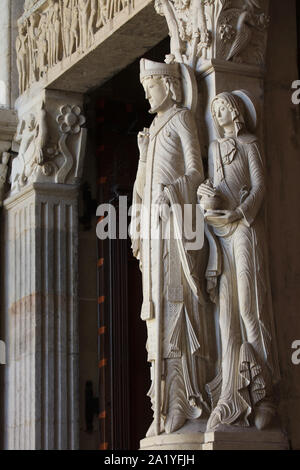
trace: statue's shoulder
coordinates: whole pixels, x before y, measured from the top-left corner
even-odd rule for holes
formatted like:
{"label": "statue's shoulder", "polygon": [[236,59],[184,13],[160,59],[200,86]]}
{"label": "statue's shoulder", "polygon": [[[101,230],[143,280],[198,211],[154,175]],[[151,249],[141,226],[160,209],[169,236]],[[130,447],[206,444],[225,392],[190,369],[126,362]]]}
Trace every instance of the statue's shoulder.
{"label": "statue's shoulder", "polygon": [[195,125],[195,119],[194,115],[188,108],[176,106],[176,113],[172,116],[172,121],[178,125],[183,125],[188,128]]}

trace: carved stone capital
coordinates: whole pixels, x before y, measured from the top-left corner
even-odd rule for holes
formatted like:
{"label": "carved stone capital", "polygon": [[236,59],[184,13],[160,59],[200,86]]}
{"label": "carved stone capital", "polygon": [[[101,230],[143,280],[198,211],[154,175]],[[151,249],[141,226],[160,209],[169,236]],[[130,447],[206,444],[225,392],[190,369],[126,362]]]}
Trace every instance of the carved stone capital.
{"label": "carved stone capital", "polygon": [[157,13],[165,17],[169,28],[170,40],[170,54],[166,56],[166,62],[184,62],[198,71],[207,60],[217,59],[252,65],[259,65],[264,64],[267,33],[267,27],[269,23],[268,10],[269,0],[155,0],[155,6]]}
{"label": "carved stone capital", "polygon": [[31,96],[29,100],[20,98],[17,102],[18,116],[19,120],[18,127],[13,144],[13,149],[18,155],[12,160],[11,183],[11,196],[26,186],[35,182],[46,183],[75,184],[79,182],[82,174],[83,162],[87,130],[83,127],[86,121],[83,112],[82,95],[74,93],[64,93],[48,90],[44,90],[35,96]]}

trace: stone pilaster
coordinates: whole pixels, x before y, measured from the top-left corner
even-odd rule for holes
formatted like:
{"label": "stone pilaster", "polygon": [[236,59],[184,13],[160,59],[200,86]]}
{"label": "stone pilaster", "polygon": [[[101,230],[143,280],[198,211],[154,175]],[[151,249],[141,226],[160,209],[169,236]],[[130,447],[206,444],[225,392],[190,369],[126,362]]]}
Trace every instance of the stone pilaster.
{"label": "stone pilaster", "polygon": [[77,225],[78,215],[76,186],[70,185],[33,183],[14,196],[5,201],[4,212],[6,236],[5,259],[6,283],[5,287],[6,333],[8,344],[8,362],[6,371],[5,436],[5,449],[76,449],[78,445],[78,333],[77,280]]}

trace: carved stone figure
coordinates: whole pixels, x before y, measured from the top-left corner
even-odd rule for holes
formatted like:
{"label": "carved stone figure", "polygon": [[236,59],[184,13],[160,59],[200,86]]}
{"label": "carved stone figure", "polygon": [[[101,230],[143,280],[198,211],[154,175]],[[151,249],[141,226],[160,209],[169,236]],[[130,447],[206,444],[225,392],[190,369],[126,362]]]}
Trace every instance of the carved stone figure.
{"label": "carved stone figure", "polygon": [[19,77],[19,89],[21,94],[26,90],[28,83],[28,76],[29,72],[28,65],[28,41],[27,28],[25,23],[20,23],[19,21],[18,26],[19,35],[17,36],[16,43],[17,61],[17,65]]}
{"label": "carved stone figure", "polygon": [[99,0],[98,3],[98,7],[97,20],[96,27],[99,28],[100,28],[106,24],[108,20],[108,13],[107,0]]}
{"label": "carved stone figure", "polygon": [[265,191],[264,166],[257,138],[254,134],[256,126],[256,109],[253,101],[247,92],[238,91],[230,93],[224,92],[215,97],[211,104],[212,115],[220,138],[211,144],[209,155],[209,180],[200,186],[198,193],[201,198],[201,204],[206,211],[207,233],[210,243],[210,257],[207,270],[208,288],[211,298],[218,306],[222,348],[221,369],[215,380],[208,385],[213,407],[207,426],[208,430],[216,430],[221,424],[247,426],[254,423],[258,429],[264,429],[270,424],[275,413],[275,407],[272,396],[272,386],[278,379],[279,373],[269,287],[265,244],[263,202]]}
{"label": "carved stone figure", "polygon": [[29,19],[28,24],[27,30],[28,34],[29,58],[29,84],[33,83],[36,79],[37,64],[38,42],[37,44],[38,38],[38,29],[40,18],[39,14],[32,14]]}
{"label": "carved stone figure", "polygon": [[63,41],[64,57],[68,57],[71,53],[71,36],[72,14],[72,1],[70,0],[63,0],[63,5],[62,9],[63,13],[63,26],[62,35]]}
{"label": "carved stone figure", "polygon": [[55,62],[54,58],[55,44],[55,37],[54,12],[54,8],[55,4],[54,0],[50,0],[47,12],[47,32],[48,54],[48,64],[49,68],[53,66]]}
{"label": "carved stone figure", "polygon": [[90,46],[93,43],[94,39],[94,30],[95,24],[97,17],[98,9],[97,4],[97,0],[90,0],[90,13],[88,21],[88,41]]}
{"label": "carved stone figure", "polygon": [[39,28],[39,33],[37,41],[37,60],[38,78],[42,78],[45,74],[48,68],[47,60],[48,56],[48,52],[47,31],[47,18],[46,14],[42,14],[40,19]]}
{"label": "carved stone figure", "polygon": [[0,164],[0,207],[2,203],[4,198],[4,186],[5,186],[8,169],[8,164],[10,156],[11,155],[7,152],[3,152],[2,157],[2,161]]}
{"label": "carved stone figure", "polygon": [[79,46],[79,20],[78,7],[78,3],[75,1],[72,5],[72,16],[71,29],[70,50],[70,54],[72,54],[75,44],[75,49],[77,50]]}
{"label": "carved stone figure", "polygon": [[39,165],[43,165],[43,151],[47,138],[47,134],[46,111],[42,108],[34,114],[30,112],[26,118],[20,120],[15,138],[15,142],[20,143],[18,155],[13,161],[11,177],[12,191],[17,190],[29,181],[36,171]]}
{"label": "carved stone figure", "polygon": [[58,63],[59,59],[60,47],[61,22],[61,16],[60,7],[58,3],[55,3],[54,7],[53,22],[53,35],[54,33],[53,42],[54,45],[53,50],[53,58],[54,64]]}
{"label": "carved stone figure", "polygon": [[[188,419],[198,419],[208,408],[202,394],[205,377],[206,340],[202,290],[199,281],[204,263],[201,259],[202,249],[188,249],[186,236],[177,236],[180,230],[180,214],[186,204],[195,209],[197,187],[203,179],[203,169],[196,125],[192,112],[181,106],[182,100],[181,67],[177,64],[164,64],[142,59],[140,78],[151,106],[150,113],[157,114],[150,128],[139,133],[138,140],[140,152],[140,160],[134,190],[134,215],[141,208],[140,223],[141,233],[137,222],[132,221],[131,230],[133,253],[140,261],[143,279],[143,303],[141,315],[142,319],[147,322],[148,338],[147,344],[148,360],[151,364],[152,385],[149,394],[154,412],[154,420],[146,436],[158,435],[162,432],[171,433],[181,428]],[[168,218],[168,209],[170,205],[173,210]],[[195,221],[195,218],[190,220],[191,227]]]}
{"label": "carved stone figure", "polygon": [[80,39],[81,50],[83,51],[87,50],[88,46],[88,16],[89,0],[78,0],[79,17]]}

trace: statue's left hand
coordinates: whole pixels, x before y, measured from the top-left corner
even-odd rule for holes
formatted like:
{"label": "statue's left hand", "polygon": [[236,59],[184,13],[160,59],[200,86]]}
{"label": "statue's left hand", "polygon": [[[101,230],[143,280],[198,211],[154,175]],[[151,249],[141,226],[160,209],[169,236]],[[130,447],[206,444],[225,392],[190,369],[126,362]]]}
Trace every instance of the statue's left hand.
{"label": "statue's left hand", "polygon": [[[210,211],[207,217],[206,218],[208,224],[210,224],[210,217],[213,221],[214,218],[217,222],[216,226],[220,225],[220,223],[225,225],[236,222],[242,218],[242,214],[240,211],[236,210],[235,211],[229,210],[213,210],[215,211]],[[214,225],[214,224],[211,220],[211,224]]]}
{"label": "statue's left hand", "polygon": [[155,203],[158,207],[158,218],[157,222],[159,222],[159,219],[162,219],[163,221],[167,221],[169,216],[169,208],[170,202],[168,197],[165,192],[161,192],[161,193],[157,198]]}

